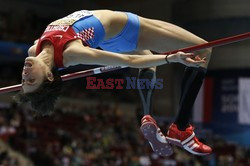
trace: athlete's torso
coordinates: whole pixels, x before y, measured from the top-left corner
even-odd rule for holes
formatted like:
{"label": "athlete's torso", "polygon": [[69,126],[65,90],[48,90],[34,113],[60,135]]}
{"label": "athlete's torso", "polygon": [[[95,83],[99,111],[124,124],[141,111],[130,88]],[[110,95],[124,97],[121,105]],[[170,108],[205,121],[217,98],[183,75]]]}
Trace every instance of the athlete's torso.
{"label": "athlete's torso", "polygon": [[73,13],[67,16],[57,20],[49,24],[40,38],[37,45],[36,54],[38,55],[41,51],[43,41],[49,41],[54,47],[54,55],[55,63],[57,67],[63,67],[63,59],[62,55],[65,48],[71,45],[71,41],[77,40],[81,40],[84,45],[95,48],[103,41],[107,39],[111,38],[121,32],[127,21],[127,17],[125,13],[121,12],[115,12],[107,10],[100,10],[92,11],[82,10]]}
{"label": "athlete's torso", "polygon": [[[49,24],[49,26],[55,26],[59,25],[64,26],[73,26],[77,24],[82,21],[83,22],[85,22],[84,19],[89,17],[91,16],[95,16],[101,24],[101,26],[103,26],[105,32],[103,40],[106,40],[111,38],[121,32],[124,27],[125,26],[127,21],[127,17],[125,13],[123,12],[116,12],[108,10],[95,10],[91,11],[85,10],[79,10],[81,11],[77,11],[67,16],[57,20]],[[79,29],[79,31],[83,31],[88,29],[89,28],[91,28],[91,25],[88,26],[90,27],[86,28],[87,27],[81,27],[81,29]]]}
{"label": "athlete's torso", "polygon": [[[67,16],[57,20],[49,24],[45,30],[43,35],[41,36],[40,40],[45,36],[54,35],[58,37],[64,33],[66,33],[70,27],[74,27],[76,25],[82,22],[85,26],[76,27],[78,28],[77,34],[78,33],[80,34],[74,35],[72,33],[72,39],[79,39],[83,40],[83,42],[88,44],[91,48],[93,46],[89,44],[88,40],[90,40],[93,36],[90,35],[95,35],[95,37],[102,38],[98,40],[106,40],[113,37],[114,36],[121,32],[125,25],[127,21],[127,17],[125,13],[121,12],[115,12],[107,10],[97,10],[91,11],[85,10],[81,10],[73,13]],[[91,16],[95,16],[96,20],[98,20],[99,24],[94,27],[95,23],[94,22],[91,26]],[[95,28],[94,31],[100,31],[98,30],[102,28],[104,29],[103,33],[99,34],[95,32],[95,34],[93,34],[93,28]],[[98,46],[95,43],[93,47],[94,47]],[[56,34],[60,32],[60,35]]]}

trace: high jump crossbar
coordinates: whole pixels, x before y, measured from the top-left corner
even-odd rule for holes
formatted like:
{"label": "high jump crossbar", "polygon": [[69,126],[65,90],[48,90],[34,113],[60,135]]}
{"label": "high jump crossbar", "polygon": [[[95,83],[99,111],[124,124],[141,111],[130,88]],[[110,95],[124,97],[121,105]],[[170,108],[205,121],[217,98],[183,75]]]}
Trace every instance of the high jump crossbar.
{"label": "high jump crossbar", "polygon": [[[250,32],[246,32],[248,33],[244,33],[237,35],[216,40],[206,43],[199,45],[197,45],[180,49],[171,51],[164,53],[162,53],[166,55],[175,53],[179,51],[186,52],[192,52],[208,48],[216,47],[238,42],[248,39],[250,39]],[[61,76],[63,81],[65,81],[89,76],[118,70],[124,68],[128,68],[125,66],[105,66],[103,67],[99,67],[87,70],[76,72],[68,74]],[[0,94],[12,92],[20,90],[22,85],[21,84],[17,84],[17,85],[8,86],[6,87],[0,88]]]}

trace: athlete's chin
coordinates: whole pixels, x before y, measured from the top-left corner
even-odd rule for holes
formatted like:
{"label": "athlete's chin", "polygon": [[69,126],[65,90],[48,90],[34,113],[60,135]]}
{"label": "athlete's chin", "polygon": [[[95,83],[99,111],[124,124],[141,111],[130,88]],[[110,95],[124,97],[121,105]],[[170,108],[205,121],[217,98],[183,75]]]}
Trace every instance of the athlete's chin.
{"label": "athlete's chin", "polygon": [[32,67],[32,68],[36,66],[38,66],[42,64],[42,61],[40,60],[36,57],[28,57],[25,59],[24,66],[28,67]]}

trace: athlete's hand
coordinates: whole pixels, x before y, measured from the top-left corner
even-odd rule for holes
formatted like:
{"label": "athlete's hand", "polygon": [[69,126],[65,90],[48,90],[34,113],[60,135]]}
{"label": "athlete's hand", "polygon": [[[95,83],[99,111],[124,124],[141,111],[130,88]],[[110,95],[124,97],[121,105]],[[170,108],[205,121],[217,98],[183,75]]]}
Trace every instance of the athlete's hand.
{"label": "athlete's hand", "polygon": [[178,53],[168,55],[167,60],[172,63],[180,63],[190,67],[198,67],[202,64],[204,64],[206,59],[205,57],[201,59],[199,56],[196,56],[192,53],[188,53],[180,52],[181,51],[177,52]]}

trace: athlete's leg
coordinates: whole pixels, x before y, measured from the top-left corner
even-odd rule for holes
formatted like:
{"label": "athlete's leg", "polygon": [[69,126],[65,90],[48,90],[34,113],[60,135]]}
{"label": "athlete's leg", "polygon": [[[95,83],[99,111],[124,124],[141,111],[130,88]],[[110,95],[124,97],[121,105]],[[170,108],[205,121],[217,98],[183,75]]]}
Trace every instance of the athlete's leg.
{"label": "athlete's leg", "polygon": [[[140,96],[142,102],[144,115],[142,119],[141,120],[141,131],[146,139],[148,140],[154,152],[162,156],[168,156],[172,154],[173,152],[172,148],[168,142],[167,141],[165,137],[162,133],[156,122],[151,115],[152,115],[152,98],[155,82],[156,84],[156,67],[150,67],[152,68],[148,68],[140,69],[139,72],[138,77],[137,86]],[[149,86],[149,89],[145,88],[142,87],[139,82],[139,79],[147,79],[152,84]],[[142,50],[144,51],[136,51],[130,54],[135,54],[148,55],[152,54],[151,51],[147,50]]]}
{"label": "athlete's leg", "polygon": [[[156,82],[156,66],[152,67],[139,69],[138,77],[137,82],[137,88],[139,92],[140,97],[142,102],[143,110],[143,115],[152,115],[152,97],[154,89],[154,86]],[[129,54],[134,55],[132,54],[141,55],[152,55],[153,53],[149,50],[140,50],[142,51],[137,51],[129,52]],[[145,79],[149,80],[150,84],[151,85],[147,88],[139,83],[140,78],[141,79]]]}
{"label": "athlete's leg", "polygon": [[[146,47],[157,52],[164,52],[181,48],[186,47],[192,45],[202,44],[206,42],[206,41],[187,31],[175,25],[166,22],[155,20],[148,19],[140,17],[141,28],[140,33],[138,45],[138,49],[142,49]],[[206,49],[198,52],[200,55],[200,57],[206,56],[206,64],[199,68],[186,68],[182,82],[181,95],[178,113],[175,123],[176,127],[179,131],[183,131],[183,135],[187,134],[185,132],[189,125],[190,118],[192,114],[192,108],[193,104],[201,86],[206,73],[206,69],[208,65],[210,58],[211,53],[211,49]],[[202,144],[197,143],[198,147],[190,152],[201,155],[204,154],[209,154],[212,149]],[[168,133],[168,138],[174,137],[170,133],[175,133],[177,130]],[[198,151],[200,153],[194,153]]]}
{"label": "athlete's leg", "polygon": [[[152,115],[152,97],[154,89],[154,86],[156,82],[156,67],[153,67],[149,68],[144,68],[139,70],[138,78],[137,82],[137,86],[140,96],[141,100],[143,105],[144,115]],[[141,84],[139,82],[140,79],[145,79],[149,80],[151,84],[150,85],[148,89],[146,88],[141,87]],[[140,52],[145,55],[146,54],[152,54],[149,50],[145,50],[147,51]]]}
{"label": "athlete's leg", "polygon": [[[150,67],[152,68],[147,68],[139,69],[139,72],[137,82],[137,86],[141,100],[143,105],[144,115],[152,115],[152,95],[154,90],[154,86],[156,82],[156,67]],[[145,85],[141,85],[139,81],[141,80],[139,79],[146,79],[150,81],[150,85],[148,89],[147,88],[143,89],[144,86],[145,88]]]}
{"label": "athlete's leg", "polygon": [[[161,53],[186,47],[190,46],[195,45],[206,43],[207,42],[203,39],[180,27],[173,24],[162,21],[144,18],[143,17],[139,17],[140,23],[140,30],[138,44],[137,48],[140,50],[148,49],[156,52]],[[206,62],[203,66],[201,66],[206,68],[210,59],[211,49],[206,49],[198,51],[198,52],[201,58],[202,57],[206,56]]]}

